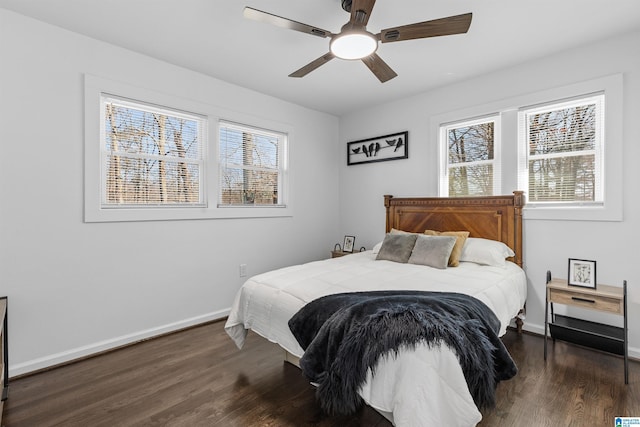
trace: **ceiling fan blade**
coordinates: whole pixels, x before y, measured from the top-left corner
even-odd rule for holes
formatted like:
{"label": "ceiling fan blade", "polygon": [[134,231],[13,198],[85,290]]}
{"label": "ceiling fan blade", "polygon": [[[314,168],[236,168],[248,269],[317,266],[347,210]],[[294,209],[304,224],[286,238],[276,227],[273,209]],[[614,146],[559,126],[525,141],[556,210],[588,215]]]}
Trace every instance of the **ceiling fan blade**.
{"label": "ceiling fan blade", "polygon": [[324,55],[320,57],[299,69],[289,75],[289,77],[294,77],[298,78],[303,77],[312,71],[332,60],[335,56],[333,53],[329,52]]}
{"label": "ceiling fan blade", "polygon": [[465,14],[417,23],[382,30],[378,36],[382,43],[432,37],[459,34],[467,32],[471,23],[472,17],[472,13]]}
{"label": "ceiling fan blade", "polygon": [[351,14],[350,23],[353,24],[365,26],[367,25],[372,10],[375,4],[376,0],[353,0],[351,7]]}
{"label": "ceiling fan blade", "polygon": [[325,38],[333,36],[333,33],[316,27],[285,18],[249,7],[245,7],[243,13],[245,18],[246,18],[275,25],[287,29],[289,29]]}
{"label": "ceiling fan blade", "polygon": [[361,59],[365,64],[382,83],[383,83],[397,76],[397,74],[390,68],[388,64],[381,59],[375,52],[369,56]]}

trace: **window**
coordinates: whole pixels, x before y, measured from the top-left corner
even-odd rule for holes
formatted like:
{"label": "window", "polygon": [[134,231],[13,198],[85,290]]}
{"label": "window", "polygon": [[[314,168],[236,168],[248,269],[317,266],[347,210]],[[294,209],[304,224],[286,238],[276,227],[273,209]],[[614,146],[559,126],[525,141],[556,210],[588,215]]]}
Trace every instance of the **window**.
{"label": "window", "polygon": [[289,195],[287,150],[294,134],[294,128],[289,124],[231,110],[171,93],[172,85],[163,86],[155,90],[86,74],[84,96],[84,222],[215,219],[220,218],[265,218],[293,216],[293,204]]}
{"label": "window", "polygon": [[528,203],[556,205],[602,204],[603,200],[604,108],[604,95],[600,94],[564,102],[560,102],[524,109],[519,112],[519,127],[522,143],[526,148],[526,156],[521,172],[524,176],[520,181],[524,183],[523,190],[527,192]]}
{"label": "window", "polygon": [[220,190],[219,197],[219,206],[283,206],[285,202],[282,187],[284,172],[283,152],[287,139],[286,134],[228,122],[221,122],[219,129],[219,181]]}
{"label": "window", "polygon": [[165,206],[201,207],[206,204],[203,180],[204,157],[202,148],[206,146],[206,137],[203,131],[205,120],[201,116],[111,96],[103,95],[101,99],[101,112],[103,123],[101,135],[102,159],[102,180],[101,191],[102,208],[154,207]]}
{"label": "window", "polygon": [[[437,172],[433,175],[440,196],[464,194],[467,185],[471,196],[481,186],[480,179],[470,180],[470,169],[484,167],[488,182],[489,173],[490,156],[489,150],[480,155],[481,139],[474,139],[475,155],[470,156],[468,131],[481,132],[473,128],[494,120],[493,165],[494,194],[523,190],[527,200],[523,211],[524,219],[541,220],[559,220],[620,221],[623,217],[623,98],[623,74],[615,74],[516,96],[445,113],[431,117],[432,140],[438,140],[439,159]],[[460,135],[464,135],[464,156],[459,156],[461,141]],[[454,173],[450,171],[463,167],[461,171]],[[451,133],[451,154],[450,149],[449,132]]]}
{"label": "window", "polygon": [[446,175],[440,179],[441,190],[439,194],[451,197],[462,196],[483,196],[500,194],[499,132],[500,126],[499,116],[492,116],[479,119],[459,122],[442,125],[440,129],[440,138],[441,152],[447,154],[443,156],[444,167],[440,168]]}

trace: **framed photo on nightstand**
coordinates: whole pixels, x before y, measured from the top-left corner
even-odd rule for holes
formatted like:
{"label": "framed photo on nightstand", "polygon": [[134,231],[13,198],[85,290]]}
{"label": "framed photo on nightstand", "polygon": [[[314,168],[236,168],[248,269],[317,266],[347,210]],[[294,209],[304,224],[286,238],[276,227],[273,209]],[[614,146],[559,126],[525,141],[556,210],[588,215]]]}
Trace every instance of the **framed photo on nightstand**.
{"label": "framed photo on nightstand", "polygon": [[584,287],[596,289],[596,261],[576,259],[571,259],[570,257],[568,268],[568,285]]}
{"label": "framed photo on nightstand", "polygon": [[343,252],[349,252],[349,253],[353,252],[354,244],[355,240],[355,236],[344,236]]}

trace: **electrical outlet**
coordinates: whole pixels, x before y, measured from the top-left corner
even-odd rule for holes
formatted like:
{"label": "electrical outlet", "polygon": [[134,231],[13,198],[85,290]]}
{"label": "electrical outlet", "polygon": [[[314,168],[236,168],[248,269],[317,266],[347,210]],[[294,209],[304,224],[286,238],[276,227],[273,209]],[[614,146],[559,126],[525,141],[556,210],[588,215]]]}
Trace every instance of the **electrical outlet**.
{"label": "electrical outlet", "polygon": [[245,264],[240,264],[239,267],[239,276],[242,277],[246,277],[247,275],[247,265]]}

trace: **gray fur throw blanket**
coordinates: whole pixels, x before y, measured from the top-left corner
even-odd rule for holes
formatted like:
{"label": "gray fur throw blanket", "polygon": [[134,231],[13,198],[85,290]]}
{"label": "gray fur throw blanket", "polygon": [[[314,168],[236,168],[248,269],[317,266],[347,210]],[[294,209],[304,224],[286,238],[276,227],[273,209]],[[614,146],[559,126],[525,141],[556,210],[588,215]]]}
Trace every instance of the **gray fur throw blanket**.
{"label": "gray fur throw blanket", "polygon": [[290,329],[305,352],[300,361],[301,370],[310,381],[318,384],[316,395],[321,407],[329,414],[352,414],[364,403],[358,392],[366,378],[367,369],[374,369],[379,358],[390,351],[397,352],[402,345],[413,349],[418,342],[426,342],[429,346],[446,345],[456,353],[475,404],[479,409],[495,406],[495,390],[499,381],[512,378],[517,372],[517,367],[497,334],[501,325],[496,316],[484,303],[470,296],[454,293],[411,291],[374,291],[337,294],[322,297],[307,304],[288,321]]}

